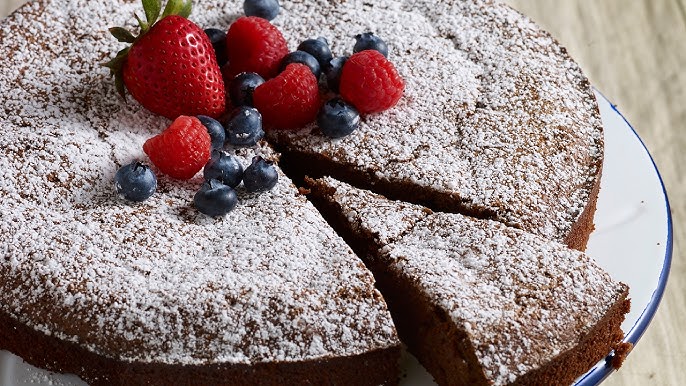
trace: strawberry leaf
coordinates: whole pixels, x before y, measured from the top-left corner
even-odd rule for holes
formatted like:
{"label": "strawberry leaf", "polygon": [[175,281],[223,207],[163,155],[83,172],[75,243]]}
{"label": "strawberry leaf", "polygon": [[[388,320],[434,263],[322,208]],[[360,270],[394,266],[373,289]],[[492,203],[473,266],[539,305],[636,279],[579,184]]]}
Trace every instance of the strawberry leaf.
{"label": "strawberry leaf", "polygon": [[182,9],[179,11],[178,15],[182,17],[187,18],[189,17],[192,11],[192,2],[191,0],[187,0],[183,5]]}
{"label": "strawberry leaf", "polygon": [[110,32],[119,42],[132,43],[135,41],[135,37],[127,30],[125,28],[117,27],[113,27],[109,29]]}
{"label": "strawberry leaf", "polygon": [[118,93],[126,102],[126,91],[124,82],[122,77],[117,76],[116,78],[115,76],[115,86]]}
{"label": "strawberry leaf", "polygon": [[117,92],[125,99],[125,85],[123,81],[123,69],[124,63],[128,54],[130,47],[121,50],[117,53],[116,57],[107,62],[103,64],[103,66],[109,68],[111,75],[114,75],[115,79],[115,84]]}
{"label": "strawberry leaf", "polygon": [[183,0],[169,0],[163,12],[162,16],[163,18],[170,15],[178,15],[181,10],[184,6]]}
{"label": "strawberry leaf", "polygon": [[137,14],[134,13],[134,16],[138,23],[141,29],[141,36],[149,30],[150,26],[150,25],[141,19],[140,18]]}
{"label": "strawberry leaf", "polygon": [[153,25],[157,20],[160,14],[161,8],[161,0],[142,0],[143,7],[145,12],[148,25]]}

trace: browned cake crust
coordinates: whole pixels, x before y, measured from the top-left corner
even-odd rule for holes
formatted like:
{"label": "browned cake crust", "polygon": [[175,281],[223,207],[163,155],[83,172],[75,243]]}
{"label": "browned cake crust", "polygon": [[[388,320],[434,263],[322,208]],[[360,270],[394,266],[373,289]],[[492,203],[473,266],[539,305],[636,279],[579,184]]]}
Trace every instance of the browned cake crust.
{"label": "browned cake crust", "polygon": [[[365,261],[375,275],[378,287],[386,299],[401,339],[440,385],[490,385],[492,381],[486,377],[475,354],[475,350],[465,331],[455,324],[442,308],[437,308],[418,284],[402,276],[398,271],[391,269],[381,257],[384,245],[379,242],[381,235],[364,227],[353,227],[348,209],[339,204],[334,197],[336,189],[321,180],[307,178],[306,182],[311,187],[310,198],[336,230]],[[630,308],[627,285],[620,284],[621,292],[613,304],[609,305],[604,315],[582,336],[574,347],[551,358],[544,365],[517,378],[511,385],[535,385],[570,384],[614,349],[617,357],[626,355],[627,346],[621,342],[623,335],[621,325]],[[622,363],[613,359],[612,366],[619,367]],[[433,213],[426,208],[427,215]]]}
{"label": "browned cake crust", "polygon": [[597,207],[597,201],[600,187],[602,172],[602,165],[600,165],[598,174],[593,187],[590,192],[588,204],[582,212],[577,221],[573,224],[569,233],[563,241],[563,243],[573,249],[585,251],[591,234],[595,228],[595,225],[593,221],[595,212]]}
{"label": "browned cake crust", "polygon": [[[248,365],[244,364],[207,366],[175,366],[156,363],[124,362],[92,353],[78,345],[49,336],[30,328],[4,313],[0,311],[0,339],[3,343],[3,347],[21,357],[30,364],[61,373],[78,373],[82,379],[94,386],[134,385],[280,385],[291,384],[295,378],[301,384],[317,385],[324,384],[355,385],[394,385],[398,372],[399,347],[391,347],[354,356],[295,362],[277,362]],[[366,374],[362,379],[359,374]]]}

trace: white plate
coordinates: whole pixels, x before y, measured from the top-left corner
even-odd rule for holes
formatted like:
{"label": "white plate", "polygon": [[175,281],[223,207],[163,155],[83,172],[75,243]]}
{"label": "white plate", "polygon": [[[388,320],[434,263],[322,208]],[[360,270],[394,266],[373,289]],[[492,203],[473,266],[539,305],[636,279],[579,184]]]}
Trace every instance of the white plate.
{"label": "white plate", "polygon": [[[634,130],[612,104],[601,94],[597,93],[602,118],[605,129],[605,160],[597,211],[595,217],[596,229],[591,236],[587,252],[596,259],[616,279],[629,285],[632,309],[622,326],[626,334],[625,341],[636,344],[648,326],[662,297],[670,267],[672,250],[672,226],[668,200],[659,174],[648,152]],[[27,365],[19,358],[9,353],[0,351],[0,386],[81,386],[85,384],[76,377],[54,374]],[[403,372],[400,384],[404,386],[433,385],[433,380],[411,355],[404,353],[402,364]],[[614,370],[603,360],[577,381],[576,386],[597,385]]]}

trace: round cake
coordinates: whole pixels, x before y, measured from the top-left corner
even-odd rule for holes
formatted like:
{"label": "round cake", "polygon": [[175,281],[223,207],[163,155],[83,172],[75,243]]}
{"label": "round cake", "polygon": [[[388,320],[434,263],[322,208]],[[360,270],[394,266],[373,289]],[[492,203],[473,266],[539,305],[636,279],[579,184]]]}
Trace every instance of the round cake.
{"label": "round cake", "polygon": [[[141,145],[169,125],[169,120],[151,113],[131,99],[122,101],[104,64],[124,46],[108,35],[109,26],[135,27],[133,14],[143,12],[139,1],[35,0],[0,23],[0,92],[4,101],[0,116],[0,229],[2,233],[0,269],[0,348],[12,351],[38,367],[76,374],[91,384],[396,384],[400,344],[391,315],[370,271],[292,183],[305,175],[328,175],[392,198],[425,205],[436,211],[454,212],[491,220],[583,250],[591,232],[603,156],[603,136],[593,92],[578,67],[549,35],[509,7],[488,1],[330,1],[308,0],[281,1],[281,14],[271,22],[282,32],[292,50],[306,38],[327,37],[335,56],[350,54],[354,35],[371,30],[389,42],[389,58],[406,81],[405,93],[396,108],[364,117],[359,129],[349,137],[334,141],[320,135],[315,124],[296,131],[274,131],[254,149],[230,150],[246,166],[255,154],[277,161],[273,146],[282,153],[278,186],[261,196],[239,190],[240,205],[224,218],[212,219],[193,209],[192,196],[203,180],[200,175],[184,183],[161,176],[157,193],[145,203],[133,205],[116,197],[113,180],[118,167],[145,158]],[[243,12],[242,1],[197,0],[190,19],[203,28],[227,29]]]}

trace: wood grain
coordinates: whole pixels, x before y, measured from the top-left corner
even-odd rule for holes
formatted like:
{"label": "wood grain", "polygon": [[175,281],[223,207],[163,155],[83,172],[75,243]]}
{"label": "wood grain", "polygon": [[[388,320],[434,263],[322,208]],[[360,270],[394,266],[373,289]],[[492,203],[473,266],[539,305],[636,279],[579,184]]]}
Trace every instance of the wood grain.
{"label": "wood grain", "polygon": [[[686,130],[686,37],[686,0],[605,0],[601,1],[579,0],[554,1],[546,0],[509,0],[508,3],[536,21],[549,31],[564,45],[585,70],[593,84],[615,103],[633,125],[654,157],[665,183],[671,201],[674,220],[674,250],[672,271],[663,302],[653,322],[620,371],[612,375],[605,384],[609,386],[628,385],[678,385],[686,382],[686,337],[682,325],[686,316],[686,254],[680,244],[686,234],[686,202],[682,199],[686,194]],[[20,0],[0,0],[0,17],[5,16],[26,1]]]}

